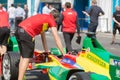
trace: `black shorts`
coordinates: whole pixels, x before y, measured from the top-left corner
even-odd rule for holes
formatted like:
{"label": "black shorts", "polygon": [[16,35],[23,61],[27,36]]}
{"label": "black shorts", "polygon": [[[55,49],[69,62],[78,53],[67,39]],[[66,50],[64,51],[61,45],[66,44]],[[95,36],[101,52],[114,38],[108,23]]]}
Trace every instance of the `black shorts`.
{"label": "black shorts", "polygon": [[119,31],[119,35],[120,33],[120,26],[119,28],[116,24],[113,28],[113,35],[115,35],[117,30]]}
{"label": "black shorts", "polygon": [[1,27],[0,30],[0,45],[4,45],[7,46],[8,42],[9,35],[10,31],[11,30],[6,27]]}
{"label": "black shorts", "polygon": [[34,51],[34,47],[35,45],[33,40],[31,36],[22,28],[18,27],[15,33],[15,35],[17,39],[19,45],[20,53],[23,58],[32,58],[33,56]]}

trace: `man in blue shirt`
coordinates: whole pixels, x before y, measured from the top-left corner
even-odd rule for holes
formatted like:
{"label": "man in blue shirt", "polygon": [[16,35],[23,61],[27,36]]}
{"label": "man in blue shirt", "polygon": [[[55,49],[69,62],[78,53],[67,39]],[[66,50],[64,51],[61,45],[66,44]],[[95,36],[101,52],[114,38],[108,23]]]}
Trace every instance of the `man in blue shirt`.
{"label": "man in blue shirt", "polygon": [[98,20],[99,16],[104,15],[104,13],[102,9],[98,6],[97,5],[96,6],[97,2],[96,0],[92,0],[91,6],[92,5],[88,11],[83,11],[84,14],[88,16],[90,16],[90,24],[88,28],[88,31],[93,32],[95,32],[96,34],[96,30],[98,25]]}

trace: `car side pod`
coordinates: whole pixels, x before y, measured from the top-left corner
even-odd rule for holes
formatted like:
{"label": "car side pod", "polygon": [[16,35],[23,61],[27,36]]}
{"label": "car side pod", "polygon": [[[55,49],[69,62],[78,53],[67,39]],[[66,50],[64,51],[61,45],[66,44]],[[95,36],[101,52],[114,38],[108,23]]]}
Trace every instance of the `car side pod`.
{"label": "car side pod", "polygon": [[19,52],[18,42],[17,41],[15,36],[10,36],[9,40],[8,41],[8,45],[9,43],[8,47],[8,51]]}

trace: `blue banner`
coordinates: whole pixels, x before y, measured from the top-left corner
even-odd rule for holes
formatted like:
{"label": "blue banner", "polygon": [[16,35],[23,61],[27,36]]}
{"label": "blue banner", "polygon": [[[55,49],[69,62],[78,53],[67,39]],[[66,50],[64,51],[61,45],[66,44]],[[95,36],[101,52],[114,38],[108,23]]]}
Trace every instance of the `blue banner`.
{"label": "blue banner", "polygon": [[79,20],[81,31],[84,29],[87,29],[88,28],[89,20],[87,18],[86,20],[87,16],[81,12],[84,11],[85,11],[89,9],[90,5],[90,0],[74,0],[74,8],[77,12],[78,14]]}

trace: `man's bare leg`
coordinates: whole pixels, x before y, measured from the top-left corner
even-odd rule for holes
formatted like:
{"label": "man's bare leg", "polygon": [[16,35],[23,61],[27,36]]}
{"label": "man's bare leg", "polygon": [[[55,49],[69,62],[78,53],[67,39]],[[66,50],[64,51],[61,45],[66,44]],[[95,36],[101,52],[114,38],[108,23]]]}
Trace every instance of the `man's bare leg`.
{"label": "man's bare leg", "polygon": [[0,56],[2,56],[2,53],[1,55],[2,51],[2,46],[0,46]]}
{"label": "man's bare leg", "polygon": [[20,60],[19,67],[19,71],[18,80],[23,80],[25,73],[29,63],[30,59],[29,58],[25,58],[21,57]]}
{"label": "man's bare leg", "polygon": [[1,55],[5,54],[7,51],[7,47],[4,45],[2,45],[1,48]]}
{"label": "man's bare leg", "polygon": [[115,40],[115,35],[113,35],[111,44],[114,44]]}

